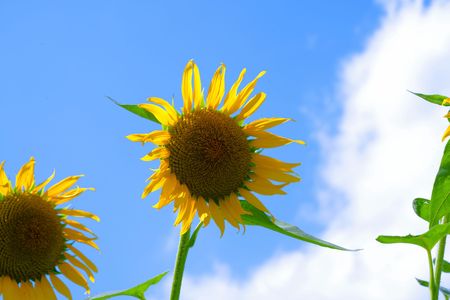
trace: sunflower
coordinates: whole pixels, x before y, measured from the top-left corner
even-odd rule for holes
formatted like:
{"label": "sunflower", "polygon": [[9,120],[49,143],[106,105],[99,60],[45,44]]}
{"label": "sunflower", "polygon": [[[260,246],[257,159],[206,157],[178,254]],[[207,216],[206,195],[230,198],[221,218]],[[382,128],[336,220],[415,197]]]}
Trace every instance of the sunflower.
{"label": "sunflower", "polygon": [[[443,138],[442,136],[442,141],[443,141],[448,137],[450,136],[450,126],[449,126],[444,133]],[[443,102],[442,105],[449,104],[450,104],[450,98],[447,98],[446,100],[445,98]],[[450,119],[450,112],[449,112],[443,117],[449,119]]]}
{"label": "sunflower", "polygon": [[[67,208],[56,208],[60,205],[66,203],[87,190],[94,190],[90,188],[78,188],[70,189],[82,175],[68,177],[45,190],[45,188],[54,177],[54,173],[46,180],[39,184],[35,184],[34,171],[35,160],[32,158],[22,166],[16,177],[15,188],[8,178],[3,168],[4,162],[0,164],[0,292],[4,300],[31,299],[57,300],[54,290],[69,299],[72,299],[71,292],[58,276],[64,276],[74,283],[83,287],[89,294],[89,287],[86,278],[78,269],[84,271],[90,280],[94,282],[93,272],[97,272],[97,268],[80,250],[75,247],[75,241],[98,249],[95,241],[95,236],[92,231],[77,221],[68,219],[68,216],[89,218],[99,221],[98,217],[88,212]],[[87,232],[93,236],[86,236],[83,232]]]}
{"label": "sunflower", "polygon": [[150,142],[158,146],[141,159],[145,161],[160,159],[160,167],[148,178],[149,182],[142,195],[143,199],[156,189],[162,189],[159,201],[154,207],[159,209],[174,201],[174,212],[178,211],[174,226],[182,223],[181,235],[188,230],[196,213],[206,226],[212,218],[223,234],[226,220],[239,230],[243,222],[241,215],[248,213],[240,206],[239,196],[260,210],[269,213],[268,209],[253,193],[265,195],[286,194],[282,189],[287,184],[301,180],[292,170],[300,163],[287,163],[261,154],[261,149],[277,147],[294,142],[304,145],[304,142],[275,135],[265,130],[291,120],[287,118],[262,118],[245,125],[244,121],[256,111],[265,100],[266,94],[261,92],[250,98],[258,80],[265,72],[260,73],[242,89],[238,90],[246,72],[245,67],[225,96],[225,68],[223,64],[217,69],[210,83],[206,98],[204,97],[198,68],[193,61],[189,61],[183,73],[181,89],[184,105],[180,113],[165,100],[155,97],[148,98],[149,103],[138,105],[153,114],[162,125],[162,130],[141,134],[132,134],[126,137],[131,141],[145,143]]}

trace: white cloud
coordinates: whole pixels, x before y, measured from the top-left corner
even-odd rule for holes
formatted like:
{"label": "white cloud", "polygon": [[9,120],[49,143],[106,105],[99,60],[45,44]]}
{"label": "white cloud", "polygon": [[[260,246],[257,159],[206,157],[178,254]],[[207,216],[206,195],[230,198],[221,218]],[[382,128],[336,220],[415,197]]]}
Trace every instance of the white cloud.
{"label": "white cloud", "polygon": [[[414,216],[411,207],[412,198],[429,196],[443,147],[439,139],[446,125],[442,118],[443,110],[422,101],[406,92],[407,89],[431,93],[436,92],[450,94],[449,76],[450,60],[450,1],[436,1],[425,8],[421,2],[384,0],[386,15],[379,28],[369,40],[363,52],[354,56],[343,64],[340,95],[343,107],[343,115],[338,128],[338,135],[322,140],[325,158],[323,169],[324,182],[328,187],[327,192],[320,195],[321,207],[330,223],[323,235],[326,240],[366,249],[358,253],[346,253],[311,247],[273,257],[243,281],[237,282],[226,268],[201,277],[186,277],[183,286],[183,299],[189,300],[216,299],[257,300],[272,299],[394,299],[427,299],[427,290],[418,286],[413,277],[427,278],[426,256],[423,250],[411,246],[385,245],[378,244],[374,239],[378,234],[396,234],[419,233],[426,230],[426,224]],[[343,202],[337,204],[336,193]],[[337,207],[341,208],[334,212],[329,211]]]}

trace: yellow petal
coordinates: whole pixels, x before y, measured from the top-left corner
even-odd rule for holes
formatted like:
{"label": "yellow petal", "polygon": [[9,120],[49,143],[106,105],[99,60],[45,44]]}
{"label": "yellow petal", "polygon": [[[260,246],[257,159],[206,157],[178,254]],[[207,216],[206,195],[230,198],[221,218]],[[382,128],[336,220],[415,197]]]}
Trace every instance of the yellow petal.
{"label": "yellow petal", "polygon": [[93,271],[96,272],[98,272],[98,270],[95,264],[82,253],[81,251],[69,244],[66,244],[67,247],[78,257]]}
{"label": "yellow petal", "polygon": [[49,197],[49,201],[54,203],[55,205],[59,205],[67,202],[78,196],[88,190],[95,191],[95,189],[93,188],[81,188],[77,187],[77,188],[70,190],[64,193],[57,196],[55,196]]}
{"label": "yellow petal", "polygon": [[229,109],[227,113],[232,114],[240,108],[245,103],[247,99],[253,91],[259,78],[261,78],[265,73],[265,71],[261,71],[256,77],[256,78],[246,85],[239,93],[236,97],[236,99]]}
{"label": "yellow petal", "polygon": [[93,237],[88,237],[86,236],[82,233],[73,229],[65,227],[63,230],[64,235],[69,239],[76,241],[87,241],[94,240],[97,238]]}
{"label": "yellow petal", "polygon": [[11,189],[11,184],[4,170],[4,165],[5,161],[2,161],[0,164],[0,194],[6,195]]}
{"label": "yellow petal", "polygon": [[239,192],[249,203],[261,211],[269,213],[269,211],[261,201],[255,196],[250,192],[245,189],[240,189]]}
{"label": "yellow petal", "polygon": [[287,193],[282,190],[280,190],[288,184],[275,185],[268,180],[261,177],[254,175],[249,176],[254,180],[251,182],[246,183],[247,187],[251,190],[263,195],[276,195],[274,194],[283,195]]}
{"label": "yellow petal", "polygon": [[155,97],[149,97],[147,100],[156,104],[160,105],[166,110],[169,117],[173,124],[174,123],[178,120],[178,113],[175,108],[171,105],[165,100],[161,98]]}
{"label": "yellow petal", "polygon": [[247,134],[251,135],[256,132],[266,130],[291,120],[292,119],[286,118],[262,118],[257,120],[256,120],[246,125],[243,129]]}
{"label": "yellow petal", "polygon": [[160,178],[153,179],[145,188],[141,196],[142,200],[143,199],[149,195],[150,193],[155,191],[161,188],[164,184],[167,179],[164,177],[158,177]]}
{"label": "yellow petal", "polygon": [[222,200],[220,203],[220,210],[225,220],[226,220],[234,227],[238,230],[240,230],[239,222],[236,219],[233,213],[226,202],[228,201],[226,200]]}
{"label": "yellow petal", "polygon": [[43,299],[53,300],[57,300],[56,296],[53,289],[48,280],[46,277],[47,276],[42,276],[40,281],[37,281],[36,283],[38,287],[39,288],[43,291],[42,292],[44,298]]}
{"label": "yellow petal", "polygon": [[94,235],[94,233],[88,228],[84,225],[74,220],[72,220],[66,219],[64,222],[69,225],[80,230],[81,230],[85,231]]}
{"label": "yellow petal", "polygon": [[3,280],[3,300],[16,300],[21,299],[20,290],[18,285],[15,280],[13,280],[8,276],[3,275]]}
{"label": "yellow petal", "polygon": [[50,187],[47,192],[49,198],[51,198],[65,191],[71,187],[77,182],[79,178],[83,177],[85,175],[78,175],[76,176],[71,176],[64,179]]}
{"label": "yellow petal", "polygon": [[58,277],[51,273],[49,274],[50,276],[51,282],[54,287],[59,293],[67,298],[67,299],[72,300],[72,296],[70,291],[63,281],[61,281]]}
{"label": "yellow petal", "polygon": [[174,174],[170,174],[172,175],[169,175],[162,188],[162,190],[159,202],[154,205],[153,207],[157,209],[160,209],[165,206],[172,201],[172,194],[175,189],[179,186],[178,180]]}
{"label": "yellow petal", "polygon": [[189,210],[187,210],[184,218],[180,234],[182,235],[187,232],[190,228],[192,224],[193,218],[194,218],[197,211],[196,206],[197,201],[193,200],[191,203],[190,207],[189,205]]}
{"label": "yellow petal", "polygon": [[442,136],[442,141],[444,141],[449,135],[450,137],[450,126],[449,126],[444,133],[443,138]]}
{"label": "yellow petal", "polygon": [[280,182],[291,183],[300,181],[300,177],[290,174],[288,174],[283,171],[276,169],[267,169],[262,167],[258,165],[256,165],[253,169],[253,170],[258,176],[272,180]]}
{"label": "yellow petal", "polygon": [[20,297],[17,299],[23,299],[34,300],[36,299],[33,294],[34,294],[32,290],[33,290],[33,287],[30,282],[22,282],[20,287],[19,290]]}
{"label": "yellow petal", "polygon": [[225,74],[226,68],[224,64],[220,64],[222,65],[217,69],[212,79],[208,90],[207,99],[207,103],[208,107],[214,110],[217,110],[217,108],[220,104],[224,95],[225,89]]}
{"label": "yellow petal", "polygon": [[197,211],[199,219],[204,223],[204,226],[206,226],[209,224],[210,220],[210,214],[209,209],[203,197],[199,197],[197,200]]}
{"label": "yellow petal", "polygon": [[55,174],[55,169],[53,172],[46,180],[35,187],[34,187],[32,191],[35,192],[37,192],[41,190],[46,187],[47,184],[54,178]]}
{"label": "yellow petal", "polygon": [[179,211],[175,221],[174,223],[175,227],[177,225],[185,219],[186,215],[190,212],[192,205],[193,200],[190,198],[185,198],[180,204],[180,211]]}
{"label": "yellow petal", "polygon": [[220,110],[227,114],[228,114],[229,109],[232,107],[237,99],[237,97],[236,93],[239,86],[242,81],[246,71],[245,67],[241,72],[237,80],[236,81],[232,86],[227,95],[225,98],[223,106]]}
{"label": "yellow petal", "polygon": [[198,109],[202,106],[201,105],[203,99],[203,95],[202,92],[200,74],[197,66],[194,62],[193,64],[194,82],[193,98],[194,104],[194,109]]}
{"label": "yellow petal", "polygon": [[191,111],[193,98],[192,97],[192,80],[193,66],[193,62],[191,59],[187,64],[184,70],[182,78],[182,97],[184,101],[183,111],[185,114]]}
{"label": "yellow petal", "polygon": [[168,158],[170,155],[170,153],[168,149],[166,148],[159,147],[154,149],[153,150],[143,157],[142,156],[141,160],[146,161],[151,161],[157,159],[161,159]]}
{"label": "yellow petal", "polygon": [[221,236],[223,236],[225,227],[224,221],[224,217],[218,206],[217,206],[213,200],[210,200],[208,204],[210,209],[211,215],[213,219],[213,220],[219,228],[221,232]]}
{"label": "yellow petal", "polygon": [[169,126],[173,124],[173,122],[169,116],[169,114],[165,110],[158,106],[153,104],[139,104],[138,106],[146,110],[153,115],[154,115],[161,125],[165,126]]}
{"label": "yellow petal", "polygon": [[241,111],[236,118],[236,122],[237,120],[238,122],[247,118],[255,112],[265,100],[266,96],[266,94],[262,92],[260,92],[247,102]]}
{"label": "yellow petal", "polygon": [[81,210],[69,209],[59,209],[58,212],[59,214],[77,217],[84,217],[89,218],[98,222],[100,221],[100,220],[98,216],[89,212]]}
{"label": "yellow petal", "polygon": [[89,288],[87,280],[84,277],[80,272],[71,265],[67,263],[63,263],[58,265],[59,270],[61,271],[63,275],[74,283],[80,286],[85,288],[86,292],[89,293]]}
{"label": "yellow petal", "polygon": [[65,258],[74,266],[78,268],[83,270],[86,274],[91,282],[95,282],[94,276],[90,269],[80,261],[73,256],[69,255],[71,254],[64,253]]}
{"label": "yellow petal", "polygon": [[31,157],[29,161],[21,167],[21,168],[16,176],[16,188],[20,189],[24,188],[26,190],[30,189],[34,184],[35,183],[34,174],[34,169],[35,161],[33,157]]}
{"label": "yellow petal", "polygon": [[450,104],[450,98],[446,98],[445,100],[444,98],[442,105],[449,104]]}
{"label": "yellow petal", "polygon": [[278,169],[282,171],[291,172],[293,168],[298,166],[302,164],[298,163],[288,163],[266,156],[259,154],[253,154],[252,161],[255,164],[268,169]]}
{"label": "yellow petal", "polygon": [[155,131],[145,134],[132,134],[125,137],[131,141],[136,142],[146,143],[151,142],[157,145],[163,145],[167,144],[171,137],[169,132],[164,130],[155,130]]}
{"label": "yellow petal", "polygon": [[292,143],[292,142],[297,143],[302,145],[306,143],[305,142],[301,140],[294,140],[276,135],[269,132],[263,131],[259,131],[261,132],[256,132],[252,135],[256,137],[256,139],[251,141],[251,145],[258,148],[272,148],[281,146]]}

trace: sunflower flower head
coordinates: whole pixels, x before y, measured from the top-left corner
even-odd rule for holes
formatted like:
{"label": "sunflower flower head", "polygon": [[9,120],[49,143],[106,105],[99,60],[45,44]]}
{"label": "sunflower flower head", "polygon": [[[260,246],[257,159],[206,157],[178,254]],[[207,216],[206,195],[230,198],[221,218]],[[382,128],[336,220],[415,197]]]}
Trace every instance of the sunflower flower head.
{"label": "sunflower flower head", "polygon": [[[442,141],[443,141],[448,137],[450,136],[450,126],[449,126],[444,133],[443,138],[442,136]],[[450,98],[446,98],[445,100],[444,98],[442,105],[450,105]],[[449,119],[450,119],[450,111],[443,117]]]}
{"label": "sunflower flower head", "polygon": [[47,180],[37,185],[34,176],[34,169],[35,161],[32,157],[18,172],[14,186],[8,178],[3,168],[4,162],[0,163],[0,292],[4,300],[29,299],[56,299],[55,290],[68,299],[72,299],[71,291],[59,277],[63,276],[74,283],[83,287],[89,294],[89,286],[85,277],[80,271],[84,272],[93,283],[94,279],[93,272],[98,272],[96,267],[75,245],[76,241],[99,249],[93,240],[97,239],[91,230],[77,221],[68,219],[68,216],[79,217],[86,217],[99,221],[98,217],[88,212],[66,208],[58,208],[58,206],[68,202],[90,188],[71,188],[81,176],[71,176],[45,189],[54,176],[54,172]]}
{"label": "sunflower flower head", "polygon": [[282,189],[287,184],[301,180],[292,170],[300,163],[288,163],[260,154],[261,149],[282,146],[293,142],[303,144],[304,142],[275,135],[265,130],[286,122],[291,119],[285,118],[262,118],[244,125],[245,120],[255,112],[266,99],[266,94],[261,92],[251,97],[258,81],[266,72],[261,72],[243,88],[239,89],[247,69],[243,69],[229,91],[225,94],[225,68],[223,64],[217,69],[210,83],[206,97],[204,96],[198,66],[192,61],[188,61],[182,76],[181,92],[184,104],[180,113],[164,99],[154,97],[148,98],[149,103],[138,105],[157,117],[163,128],[149,133],[127,135],[130,141],[145,143],[150,142],[158,146],[141,159],[145,161],[160,159],[160,167],[151,175],[142,195],[143,199],[155,190],[162,189],[159,201],[153,206],[159,209],[173,202],[175,212],[179,211],[174,224],[182,223],[181,235],[189,229],[196,214],[208,226],[211,217],[223,234],[226,221],[238,229],[243,225],[242,215],[247,213],[241,206],[239,199],[241,197],[260,210],[270,213],[254,193],[266,195],[286,194]]}

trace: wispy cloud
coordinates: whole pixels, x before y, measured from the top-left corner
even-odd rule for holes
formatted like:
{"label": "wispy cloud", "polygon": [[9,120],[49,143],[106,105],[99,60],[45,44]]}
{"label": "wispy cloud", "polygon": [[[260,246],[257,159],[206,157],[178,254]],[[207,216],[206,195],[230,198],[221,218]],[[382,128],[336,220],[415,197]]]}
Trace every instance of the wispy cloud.
{"label": "wispy cloud", "polygon": [[228,299],[287,299],[395,299],[426,299],[427,291],[415,284],[414,276],[427,278],[426,254],[422,250],[409,246],[388,246],[379,244],[374,240],[378,234],[396,234],[419,233],[426,230],[426,224],[415,217],[410,202],[416,197],[429,197],[433,181],[443,148],[439,138],[447,125],[442,117],[443,111],[418,99],[406,91],[407,89],[429,93],[436,92],[450,94],[449,76],[450,64],[450,1],[435,1],[426,7],[419,1],[381,1],[386,8],[386,15],[377,31],[370,37],[363,52],[353,56],[343,63],[340,91],[343,113],[338,125],[338,133],[323,140],[322,147],[324,152],[323,171],[323,184],[328,188],[319,198],[321,208],[328,217],[328,226],[323,234],[324,238],[346,246],[363,247],[364,251],[357,253],[345,253],[310,247],[273,257],[259,267],[244,281],[233,280],[233,272],[224,268],[200,277],[185,277],[183,289],[183,299]]}

